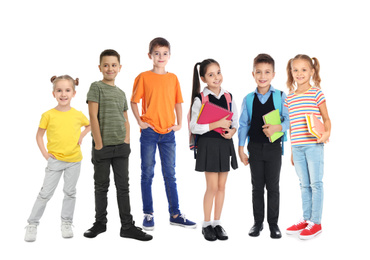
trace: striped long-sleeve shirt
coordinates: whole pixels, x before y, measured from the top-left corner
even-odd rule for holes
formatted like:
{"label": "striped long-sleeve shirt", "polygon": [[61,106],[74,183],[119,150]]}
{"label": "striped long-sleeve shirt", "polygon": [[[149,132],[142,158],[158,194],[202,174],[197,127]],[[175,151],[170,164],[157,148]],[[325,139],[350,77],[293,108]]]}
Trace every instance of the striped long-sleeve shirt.
{"label": "striped long-sleeve shirt", "polygon": [[317,144],[317,138],[308,132],[305,115],[313,113],[315,115],[320,119],[322,118],[319,110],[319,106],[325,102],[325,97],[323,93],[318,87],[312,87],[304,93],[302,94],[289,93],[284,103],[284,106],[288,107],[291,127],[291,142],[292,146],[309,145],[313,145]]}

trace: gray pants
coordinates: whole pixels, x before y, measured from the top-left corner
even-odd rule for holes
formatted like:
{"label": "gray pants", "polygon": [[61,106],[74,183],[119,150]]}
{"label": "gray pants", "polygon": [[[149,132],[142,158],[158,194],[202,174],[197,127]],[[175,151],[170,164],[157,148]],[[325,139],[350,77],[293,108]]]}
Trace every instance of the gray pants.
{"label": "gray pants", "polygon": [[43,185],[39,193],[27,223],[38,225],[39,221],[43,214],[47,203],[52,197],[60,179],[64,170],[64,184],[63,191],[65,195],[64,196],[61,215],[62,222],[72,223],[76,197],[76,186],[79,176],[80,172],[81,162],[66,162],[57,160],[50,157],[48,160],[48,164],[45,170],[45,176]]}

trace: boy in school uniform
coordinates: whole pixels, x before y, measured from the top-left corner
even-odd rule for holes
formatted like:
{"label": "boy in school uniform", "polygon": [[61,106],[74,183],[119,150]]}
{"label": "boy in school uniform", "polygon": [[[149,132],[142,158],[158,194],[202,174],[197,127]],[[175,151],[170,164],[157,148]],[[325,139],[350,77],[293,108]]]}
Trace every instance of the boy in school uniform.
{"label": "boy in school uniform", "polygon": [[[146,230],[153,230],[154,228],[152,189],[152,181],[154,176],[155,156],[157,145],[160,154],[162,170],[169,207],[170,219],[170,224],[193,228],[197,227],[195,223],[185,218],[185,215],[180,213],[175,172],[176,145],[174,132],[180,130],[182,125],[182,109],[181,104],[183,101],[179,82],[175,74],[166,72],[165,67],[170,57],[170,44],[165,38],[154,38],[150,43],[148,56],[153,62],[153,69],[142,73],[137,76],[134,83],[131,101],[131,107],[134,115],[141,129],[141,135],[140,139],[141,147],[141,184],[143,207],[144,214],[143,227]],[[142,114],[140,117],[137,103],[142,100]],[[175,125],[175,117],[178,121]]]}
{"label": "boy in school uniform", "polygon": [[[254,60],[253,70],[252,74],[257,84],[256,90],[250,93],[244,98],[242,106],[242,111],[239,122],[240,125],[238,130],[239,142],[239,155],[240,159],[244,165],[250,164],[251,177],[253,190],[252,195],[254,222],[255,222],[249,233],[250,236],[257,237],[263,228],[264,214],[264,191],[265,185],[267,192],[267,218],[269,225],[271,238],[281,238],[281,233],[278,226],[279,206],[279,186],[282,152],[282,147],[281,142],[286,140],[286,132],[289,127],[289,117],[287,109],[283,105],[286,95],[272,86],[271,82],[275,75],[274,66],[274,61],[270,55],[266,54],[259,54]],[[264,123],[262,116],[276,109],[279,109],[281,121],[281,125],[272,125]],[[268,139],[276,132],[285,132],[283,136],[271,143]],[[248,147],[249,157],[245,154],[244,148],[248,136]]]}
{"label": "boy in school uniform", "polygon": [[152,236],[147,234],[134,225],[133,217],[130,212],[129,185],[129,173],[128,168],[129,164],[130,144],[130,127],[127,114],[128,107],[125,93],[115,85],[115,79],[121,68],[120,61],[120,55],[114,50],[109,49],[102,52],[100,56],[100,63],[99,68],[103,75],[103,80],[92,83],[87,96],[93,139],[92,156],[92,162],[94,166],[95,200],[95,222],[92,227],[84,233],[85,237],[91,238],[95,237],[99,234],[106,231],[107,215],[107,195],[109,184],[110,167],[112,166],[117,194],[117,199],[121,224],[120,236],[145,241],[151,240]]}

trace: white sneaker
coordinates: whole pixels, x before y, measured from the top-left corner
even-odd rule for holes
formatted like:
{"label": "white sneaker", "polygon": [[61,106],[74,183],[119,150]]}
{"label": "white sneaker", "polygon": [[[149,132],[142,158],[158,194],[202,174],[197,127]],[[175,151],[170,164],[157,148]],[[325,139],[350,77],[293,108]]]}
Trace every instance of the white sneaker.
{"label": "white sneaker", "polygon": [[72,223],[64,222],[62,222],[61,229],[62,233],[62,237],[65,238],[72,238],[73,236]]}
{"label": "white sneaker", "polygon": [[37,232],[37,225],[29,224],[31,225],[26,226],[26,230],[25,239],[26,242],[34,242],[36,240]]}

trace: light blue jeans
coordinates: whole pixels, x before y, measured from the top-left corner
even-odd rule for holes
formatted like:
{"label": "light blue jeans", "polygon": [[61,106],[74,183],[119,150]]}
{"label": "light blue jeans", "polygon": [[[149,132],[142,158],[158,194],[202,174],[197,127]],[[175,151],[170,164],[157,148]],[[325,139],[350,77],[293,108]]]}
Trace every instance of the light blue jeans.
{"label": "light blue jeans", "polygon": [[322,211],[323,207],[323,182],[322,182],[324,171],[324,144],[316,144],[318,145],[294,146],[292,148],[293,160],[296,171],[300,181],[301,194],[302,198],[303,218],[311,221],[316,224],[321,224]]}
{"label": "light blue jeans", "polygon": [[28,220],[28,223],[38,225],[46,207],[47,203],[52,197],[60,179],[64,171],[64,184],[63,191],[65,195],[64,196],[62,208],[61,217],[62,222],[72,223],[75,205],[76,197],[76,186],[80,173],[81,162],[66,162],[55,159],[49,157],[47,166],[45,170],[45,176],[44,180],[43,185],[34,204],[33,208]]}

